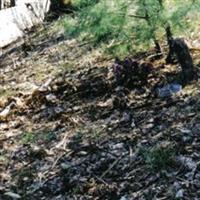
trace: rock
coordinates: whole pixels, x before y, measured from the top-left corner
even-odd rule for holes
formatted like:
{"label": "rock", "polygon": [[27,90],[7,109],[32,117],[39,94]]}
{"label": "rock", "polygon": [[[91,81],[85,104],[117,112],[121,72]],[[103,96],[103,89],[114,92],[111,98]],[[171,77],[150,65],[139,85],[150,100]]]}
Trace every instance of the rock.
{"label": "rock", "polygon": [[184,191],[185,190],[182,189],[178,190],[175,196],[175,198],[183,198],[184,196]]}
{"label": "rock", "polygon": [[113,150],[120,149],[124,148],[124,144],[122,143],[118,143],[112,146],[112,148]]}
{"label": "rock", "polygon": [[163,98],[172,96],[172,95],[177,93],[181,91],[182,90],[182,86],[179,84],[168,84],[160,88],[157,88],[157,93],[158,97]]}
{"label": "rock", "polygon": [[180,133],[190,134],[191,132],[191,130],[184,128],[183,128],[178,129],[182,132]]}
{"label": "rock", "polygon": [[64,112],[64,108],[61,106],[56,106],[55,109],[55,113],[58,114],[63,113]]}
{"label": "rock", "polygon": [[175,191],[177,191],[181,189],[181,186],[179,182],[174,182],[173,187]]}
{"label": "rock", "polygon": [[56,96],[52,94],[50,94],[46,95],[47,102],[48,101],[54,103],[58,100],[57,99]]}
{"label": "rock", "polygon": [[120,121],[122,122],[120,123],[127,123],[131,122],[131,117],[130,113],[126,112],[124,112],[122,117]]}
{"label": "rock", "polygon": [[185,174],[185,177],[187,177],[187,180],[192,181],[194,178],[195,173],[194,172],[196,171],[191,171],[193,172],[187,172],[189,173]]}
{"label": "rock", "polygon": [[128,200],[126,196],[123,196],[119,199],[122,200]]}
{"label": "rock", "polygon": [[49,87],[53,80],[53,78],[49,78],[45,83],[38,88],[38,91],[41,92],[45,92],[49,90]]}
{"label": "rock", "polygon": [[131,127],[134,128],[136,127],[135,121],[133,120],[132,119]]}
{"label": "rock", "polygon": [[61,163],[61,168],[64,170],[68,170],[71,166],[71,164],[67,163]]}
{"label": "rock", "polygon": [[0,123],[0,130],[5,130],[9,128],[9,125],[6,123]]}
{"label": "rock", "polygon": [[99,101],[98,106],[103,107],[111,107],[112,105],[112,101],[113,101],[111,97],[110,99],[109,99],[105,101],[100,102]]}
{"label": "rock", "polygon": [[191,158],[184,156],[179,156],[178,159],[182,165],[183,165],[187,168],[192,171],[195,171],[197,167],[196,161],[195,163],[192,159],[193,158]]}
{"label": "rock", "polygon": [[4,194],[4,195],[10,197],[14,199],[20,199],[22,197],[20,195],[12,192],[7,192],[5,193]]}
{"label": "rock", "polygon": [[11,109],[16,105],[14,104],[16,103],[12,102],[0,112],[0,120],[5,120],[11,112]]}

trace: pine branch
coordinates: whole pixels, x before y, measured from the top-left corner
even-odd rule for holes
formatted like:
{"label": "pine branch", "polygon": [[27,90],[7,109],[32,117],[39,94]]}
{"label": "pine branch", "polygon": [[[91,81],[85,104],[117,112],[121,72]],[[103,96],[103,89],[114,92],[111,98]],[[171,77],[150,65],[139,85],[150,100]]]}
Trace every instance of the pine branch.
{"label": "pine branch", "polygon": [[128,15],[128,17],[132,17],[142,19],[147,20],[149,19],[145,16],[136,15],[130,14],[132,15]]}

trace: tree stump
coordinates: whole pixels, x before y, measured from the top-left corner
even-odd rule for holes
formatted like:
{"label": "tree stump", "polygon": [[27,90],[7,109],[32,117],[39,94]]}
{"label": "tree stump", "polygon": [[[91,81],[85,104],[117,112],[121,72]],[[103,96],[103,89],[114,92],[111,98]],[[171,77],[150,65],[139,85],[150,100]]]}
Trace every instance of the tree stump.
{"label": "tree stump", "polygon": [[166,63],[171,63],[173,59],[174,55],[181,66],[182,70],[181,76],[181,80],[183,84],[187,84],[188,83],[194,79],[194,73],[193,60],[190,53],[189,49],[184,39],[178,38],[174,39],[172,36],[171,30],[169,25],[166,29],[167,39],[169,48],[169,52],[166,61],[168,62]]}

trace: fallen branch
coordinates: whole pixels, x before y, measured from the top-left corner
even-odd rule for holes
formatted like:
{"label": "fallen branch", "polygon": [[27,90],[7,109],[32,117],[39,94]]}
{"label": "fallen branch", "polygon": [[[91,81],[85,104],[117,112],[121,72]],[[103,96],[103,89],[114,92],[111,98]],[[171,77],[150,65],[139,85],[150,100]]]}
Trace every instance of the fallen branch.
{"label": "fallen branch", "polygon": [[110,165],[110,166],[100,177],[101,179],[114,168],[115,165],[121,160],[123,156],[122,156],[118,158]]}

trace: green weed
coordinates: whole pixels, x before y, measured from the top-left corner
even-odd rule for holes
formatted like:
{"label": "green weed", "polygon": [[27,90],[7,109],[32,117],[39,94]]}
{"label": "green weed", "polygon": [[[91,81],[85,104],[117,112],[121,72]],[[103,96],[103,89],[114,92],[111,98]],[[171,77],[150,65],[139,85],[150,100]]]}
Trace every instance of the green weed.
{"label": "green weed", "polygon": [[147,165],[152,169],[155,170],[165,170],[169,168],[169,167],[173,165],[175,153],[175,150],[171,147],[170,146],[164,147],[162,145],[158,145],[158,146],[146,149],[143,148],[139,150],[141,151],[139,152],[142,157]]}
{"label": "green weed", "polygon": [[45,131],[43,132],[26,132],[22,134],[21,140],[23,144],[27,144],[40,142],[45,143],[51,142],[52,140],[56,139],[56,136],[54,132]]}

